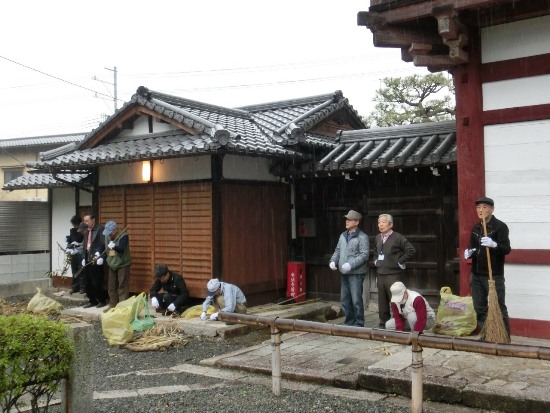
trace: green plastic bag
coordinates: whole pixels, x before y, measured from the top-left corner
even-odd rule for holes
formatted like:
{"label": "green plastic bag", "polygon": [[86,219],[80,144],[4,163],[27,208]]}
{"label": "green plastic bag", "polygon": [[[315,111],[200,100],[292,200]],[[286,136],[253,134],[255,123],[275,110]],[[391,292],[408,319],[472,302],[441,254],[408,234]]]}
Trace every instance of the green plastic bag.
{"label": "green plastic bag", "polygon": [[143,307],[145,310],[145,316],[141,319],[139,318],[140,310],[139,305],[136,305],[135,308],[134,318],[131,324],[133,331],[144,331],[152,328],[155,324],[155,320],[150,314],[147,298],[144,295],[141,299],[143,303]]}
{"label": "green plastic bag", "polygon": [[440,291],[441,298],[437,313],[435,326],[433,328],[434,333],[452,336],[463,336],[470,335],[475,329],[477,325],[477,319],[473,304],[472,297],[468,296],[464,297],[453,295],[450,287],[442,287]]}

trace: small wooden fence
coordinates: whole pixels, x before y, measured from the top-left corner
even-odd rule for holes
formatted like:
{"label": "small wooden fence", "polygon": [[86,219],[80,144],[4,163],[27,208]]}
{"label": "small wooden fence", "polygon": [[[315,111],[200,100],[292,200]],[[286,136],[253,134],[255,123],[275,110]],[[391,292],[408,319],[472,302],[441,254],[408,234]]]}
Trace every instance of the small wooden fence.
{"label": "small wooden fence", "polygon": [[412,353],[411,394],[411,413],[421,413],[423,409],[423,364],[422,351],[424,347],[444,350],[463,351],[497,356],[518,357],[531,359],[550,360],[550,348],[525,345],[492,343],[454,337],[421,335],[417,332],[413,333],[407,333],[388,330],[357,327],[283,318],[220,312],[220,320],[229,322],[249,325],[271,329],[272,361],[272,388],[275,395],[279,396],[281,392],[281,331],[297,331],[386,342],[411,346]]}

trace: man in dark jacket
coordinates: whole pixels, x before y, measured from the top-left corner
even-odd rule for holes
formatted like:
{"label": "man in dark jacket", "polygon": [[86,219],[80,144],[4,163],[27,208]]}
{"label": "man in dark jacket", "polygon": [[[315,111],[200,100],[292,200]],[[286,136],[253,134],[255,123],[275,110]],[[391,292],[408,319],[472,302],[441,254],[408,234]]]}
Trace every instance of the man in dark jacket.
{"label": "man in dark jacket", "polygon": [[417,253],[412,244],[401,234],[393,230],[393,217],[388,214],[381,214],[378,219],[378,228],[380,232],[375,239],[374,262],[377,272],[378,305],[379,317],[379,327],[385,328],[386,322],[391,318],[390,309],[391,287],[395,282],[402,281],[404,271],[406,267],[406,263]]}
{"label": "man in dark jacket", "polygon": [[[509,254],[511,250],[508,227],[505,223],[499,220],[493,215],[494,209],[494,202],[491,198],[483,197],[476,201],[476,212],[480,221],[473,226],[469,246],[464,252],[464,259],[472,259],[472,265],[470,283],[471,292],[475,311],[477,315],[478,327],[482,328],[487,315],[488,301],[488,278],[489,272],[487,258],[487,249],[489,250],[491,263],[492,275],[495,282],[499,305],[508,334],[510,333],[509,318],[505,301],[505,289],[504,268],[505,256]],[[487,235],[485,237],[482,221],[485,216]]]}
{"label": "man in dark jacket", "polygon": [[72,227],[69,236],[67,236],[67,252],[70,256],[70,262],[73,279],[70,294],[77,293],[84,289],[84,283],[80,284],[81,275],[75,276],[81,267],[82,254],[80,254],[83,237],[82,232],[79,231],[80,225],[82,224],[82,220],[79,215],[74,215],[70,220]]}
{"label": "man in dark jacket", "polygon": [[83,222],[87,225],[88,229],[84,235],[83,246],[83,256],[82,264],[85,268],[82,274],[84,274],[86,279],[85,283],[86,287],[86,292],[89,302],[82,307],[87,308],[94,306],[98,308],[106,306],[106,293],[103,287],[104,269],[104,253],[105,248],[103,232],[104,228],[96,222],[96,217],[94,213],[89,213],[84,216]]}
{"label": "man in dark jacket", "polygon": [[[189,302],[189,293],[182,275],[173,272],[169,270],[166,264],[158,264],[155,273],[155,280],[153,285],[150,290],[151,304],[157,311],[181,314]],[[164,293],[158,293],[162,289]]]}

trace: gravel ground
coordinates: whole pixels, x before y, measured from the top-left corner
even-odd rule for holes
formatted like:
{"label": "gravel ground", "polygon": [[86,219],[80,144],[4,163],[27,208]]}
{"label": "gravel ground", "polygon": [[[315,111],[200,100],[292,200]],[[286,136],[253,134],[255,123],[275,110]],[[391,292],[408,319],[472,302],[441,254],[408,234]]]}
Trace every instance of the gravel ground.
{"label": "gravel ground", "polygon": [[[280,397],[272,395],[271,386],[226,381],[219,387],[219,381],[211,377],[182,373],[167,372],[166,374],[142,375],[124,374],[142,370],[167,368],[179,364],[198,364],[200,360],[223,354],[263,342],[269,339],[269,331],[258,332],[228,340],[217,338],[191,337],[188,344],[170,348],[164,352],[135,352],[110,346],[104,341],[99,324],[94,324],[94,341],[93,346],[95,350],[94,371],[94,391],[107,391],[171,385],[199,385],[197,390],[170,394],[110,399],[94,399],[94,408],[96,413],[117,413],[121,412],[144,413],[160,412],[164,413],[219,412],[298,412],[302,413],[315,412],[343,412],[348,411],[380,413],[385,412],[397,413],[411,411],[407,408],[384,402],[368,402],[314,392],[298,391],[283,389]],[[50,406],[49,412],[61,413],[60,405]]]}

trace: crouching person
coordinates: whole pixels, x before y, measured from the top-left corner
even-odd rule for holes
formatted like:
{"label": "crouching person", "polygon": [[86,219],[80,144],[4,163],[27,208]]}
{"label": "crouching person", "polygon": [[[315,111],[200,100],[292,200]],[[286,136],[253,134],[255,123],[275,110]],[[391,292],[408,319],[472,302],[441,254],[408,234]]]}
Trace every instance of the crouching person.
{"label": "crouching person", "polygon": [[203,311],[201,315],[201,320],[206,320],[207,316],[206,313],[211,302],[217,311],[210,316],[210,320],[217,320],[220,311],[225,312],[246,314],[247,310],[246,303],[246,298],[240,288],[232,284],[224,282],[220,282],[216,277],[207,283],[208,294],[203,304]]}
{"label": "crouching person", "polygon": [[151,304],[158,312],[167,312],[179,315],[188,306],[189,300],[189,292],[186,286],[183,276],[169,270],[166,264],[158,264],[155,273],[155,280],[153,285],[150,290]]}
{"label": "crouching person", "polygon": [[385,327],[390,330],[420,332],[431,329],[435,323],[435,313],[423,296],[417,292],[407,289],[402,282],[396,282],[390,287],[391,295],[391,302],[392,318],[386,322]]}

